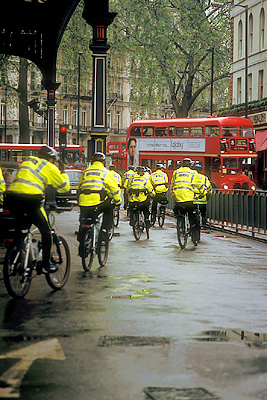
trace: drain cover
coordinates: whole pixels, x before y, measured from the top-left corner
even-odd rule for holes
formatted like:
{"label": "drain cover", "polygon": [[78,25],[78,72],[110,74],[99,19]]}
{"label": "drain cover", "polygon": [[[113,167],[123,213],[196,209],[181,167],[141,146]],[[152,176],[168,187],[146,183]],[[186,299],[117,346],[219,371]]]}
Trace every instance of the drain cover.
{"label": "drain cover", "polygon": [[138,336],[108,336],[107,335],[100,337],[99,341],[98,346],[102,347],[113,346],[156,346],[161,345],[170,344],[170,338],[164,337],[160,337]]}
{"label": "drain cover", "polygon": [[220,398],[215,395],[209,392],[203,388],[183,388],[161,387],[148,387],[143,390],[151,399],[156,400],[217,400]]}

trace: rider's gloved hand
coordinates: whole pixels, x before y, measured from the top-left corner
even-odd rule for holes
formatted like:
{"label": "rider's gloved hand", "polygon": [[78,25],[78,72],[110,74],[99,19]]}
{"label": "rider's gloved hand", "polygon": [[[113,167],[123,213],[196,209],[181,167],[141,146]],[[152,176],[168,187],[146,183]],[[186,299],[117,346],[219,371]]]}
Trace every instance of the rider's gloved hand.
{"label": "rider's gloved hand", "polygon": [[65,167],[63,161],[59,160],[58,163],[58,167],[61,173],[63,173],[65,169]]}

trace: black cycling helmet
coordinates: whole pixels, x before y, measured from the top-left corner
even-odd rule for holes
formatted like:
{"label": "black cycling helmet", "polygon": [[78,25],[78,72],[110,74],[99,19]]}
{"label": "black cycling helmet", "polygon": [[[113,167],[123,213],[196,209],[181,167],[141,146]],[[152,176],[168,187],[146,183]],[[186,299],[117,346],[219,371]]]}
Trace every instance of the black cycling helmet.
{"label": "black cycling helmet", "polygon": [[199,172],[203,171],[202,170],[202,165],[200,163],[196,163],[193,168],[194,169]]}
{"label": "black cycling helmet", "polygon": [[100,152],[97,152],[93,154],[91,161],[93,164],[96,160],[97,161],[104,163],[106,159],[106,158],[105,154],[104,154]]}
{"label": "black cycling helmet", "polygon": [[141,172],[145,172],[145,167],[143,166],[137,166],[136,170],[138,173]]}
{"label": "black cycling helmet", "polygon": [[184,166],[191,167],[192,165],[192,160],[189,158],[184,158],[182,161],[182,166]]}
{"label": "black cycling helmet", "polygon": [[115,165],[111,164],[109,167],[109,170],[115,170]]}
{"label": "black cycling helmet", "polygon": [[134,166],[133,165],[129,165],[128,168],[128,170],[134,170]]}
{"label": "black cycling helmet", "polygon": [[39,157],[47,160],[54,159],[52,160],[57,161],[59,158],[57,151],[54,148],[47,145],[43,145],[39,151]]}

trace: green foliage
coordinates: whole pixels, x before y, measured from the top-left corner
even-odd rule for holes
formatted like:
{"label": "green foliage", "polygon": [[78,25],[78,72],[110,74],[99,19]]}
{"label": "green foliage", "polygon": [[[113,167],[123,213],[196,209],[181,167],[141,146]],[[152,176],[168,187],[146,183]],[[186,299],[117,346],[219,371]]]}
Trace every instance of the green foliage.
{"label": "green foliage", "polygon": [[[210,85],[211,67],[211,49],[214,48],[215,56],[214,70],[215,74],[215,81],[229,75],[230,39],[230,27],[229,10],[225,9],[221,11],[208,6],[205,1],[196,0],[113,0],[110,4],[114,11],[118,12],[118,16],[110,28],[109,37],[113,48],[128,57],[132,90],[132,99],[137,108],[145,107],[149,108],[159,104],[163,100],[162,95],[167,93],[169,100],[175,111],[176,116],[187,116],[189,111],[202,92]],[[208,105],[207,93],[199,102],[205,101]],[[225,92],[220,86],[219,94]]]}

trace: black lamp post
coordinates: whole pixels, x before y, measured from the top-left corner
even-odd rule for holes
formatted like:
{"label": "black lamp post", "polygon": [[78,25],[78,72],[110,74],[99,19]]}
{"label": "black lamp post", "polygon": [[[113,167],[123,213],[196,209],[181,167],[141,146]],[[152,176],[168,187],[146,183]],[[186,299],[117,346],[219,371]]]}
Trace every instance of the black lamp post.
{"label": "black lamp post", "polygon": [[80,70],[80,59],[83,52],[79,52],[78,63],[78,99],[77,122],[77,144],[79,144],[80,136],[80,102],[80,81],[81,77]]}

